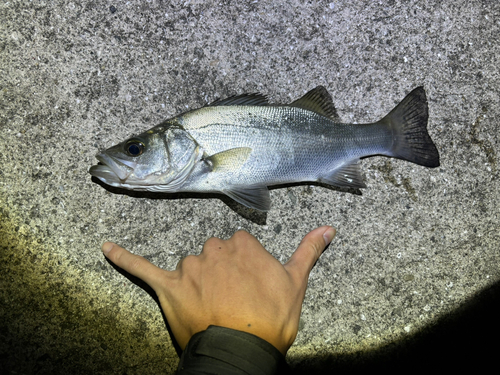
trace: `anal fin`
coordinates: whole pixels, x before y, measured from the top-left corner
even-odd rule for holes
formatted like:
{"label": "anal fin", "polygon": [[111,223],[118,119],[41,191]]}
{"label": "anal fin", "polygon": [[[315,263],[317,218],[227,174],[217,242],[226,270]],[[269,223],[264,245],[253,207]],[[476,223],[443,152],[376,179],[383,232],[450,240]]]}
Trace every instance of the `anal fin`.
{"label": "anal fin", "polygon": [[366,188],[366,186],[361,175],[360,169],[358,164],[358,160],[355,161],[337,168],[330,174],[326,176],[322,176],[318,178],[318,182],[320,182],[335,186],[343,187],[358,188]]}

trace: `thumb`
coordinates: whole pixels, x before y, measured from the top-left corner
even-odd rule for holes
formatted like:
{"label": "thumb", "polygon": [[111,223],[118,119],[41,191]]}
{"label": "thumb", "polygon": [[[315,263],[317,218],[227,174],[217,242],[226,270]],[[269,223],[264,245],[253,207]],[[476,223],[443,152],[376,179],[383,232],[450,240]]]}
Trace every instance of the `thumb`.
{"label": "thumb", "polygon": [[306,281],[312,268],[324,250],[330,243],[333,239],[336,233],[335,228],[328,226],[323,226],[308,233],[302,240],[299,246],[285,265],[286,269],[292,277],[301,282]]}

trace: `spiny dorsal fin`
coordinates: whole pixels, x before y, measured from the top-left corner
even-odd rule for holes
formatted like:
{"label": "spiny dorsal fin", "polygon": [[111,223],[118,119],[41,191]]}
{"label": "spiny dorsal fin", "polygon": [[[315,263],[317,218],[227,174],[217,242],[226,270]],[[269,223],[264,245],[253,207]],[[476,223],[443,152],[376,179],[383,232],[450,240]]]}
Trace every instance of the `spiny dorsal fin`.
{"label": "spiny dorsal fin", "polygon": [[289,106],[300,108],[307,110],[313,111],[319,114],[329,118],[336,122],[340,122],[335,108],[331,97],[325,87],[321,86],[317,86],[317,87],[307,92],[304,96],[297,100],[289,104]]}
{"label": "spiny dorsal fin", "polygon": [[205,162],[209,164],[212,172],[231,171],[237,171],[247,160],[252,151],[252,149],[248,147],[242,147],[238,148],[235,148],[223,151],[213,155],[204,158]]}
{"label": "spiny dorsal fin", "polygon": [[361,175],[359,165],[357,164],[358,160],[355,160],[354,162],[347,164],[336,169],[329,175],[318,178],[318,181],[324,183],[335,186],[343,187],[358,188],[366,188]]}
{"label": "spiny dorsal fin", "polygon": [[245,94],[234,96],[224,99],[218,99],[207,106],[266,106],[269,104],[267,98],[263,95],[259,93],[253,93],[249,94]]}

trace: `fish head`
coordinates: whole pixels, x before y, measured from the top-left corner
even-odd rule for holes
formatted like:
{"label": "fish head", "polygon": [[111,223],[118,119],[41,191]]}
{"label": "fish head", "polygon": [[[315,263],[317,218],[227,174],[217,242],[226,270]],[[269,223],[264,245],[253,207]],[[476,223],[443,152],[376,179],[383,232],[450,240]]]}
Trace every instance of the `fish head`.
{"label": "fish head", "polygon": [[200,153],[200,148],[194,139],[180,126],[159,126],[126,140],[99,153],[96,156],[100,163],[90,168],[89,173],[110,186],[119,187],[134,190],[161,191],[174,191],[187,177],[193,169],[197,157]]}

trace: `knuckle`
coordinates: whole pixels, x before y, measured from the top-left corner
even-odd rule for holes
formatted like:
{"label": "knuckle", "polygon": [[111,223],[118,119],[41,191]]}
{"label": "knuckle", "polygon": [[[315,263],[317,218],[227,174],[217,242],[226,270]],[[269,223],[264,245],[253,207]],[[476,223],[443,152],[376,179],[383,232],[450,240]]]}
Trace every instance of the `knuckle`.
{"label": "knuckle", "polygon": [[216,237],[210,237],[205,243],[202,251],[208,248],[219,246],[219,245],[223,240],[220,239]]}
{"label": "knuckle", "polygon": [[140,269],[143,262],[144,258],[138,255],[133,255],[133,256],[130,261],[129,265],[129,269],[133,271],[134,270]]}
{"label": "knuckle", "polygon": [[108,254],[108,258],[115,263],[121,263],[123,258],[123,256],[127,254],[125,250],[124,252],[122,249],[115,246]]}
{"label": "knuckle", "polygon": [[319,258],[322,253],[324,249],[324,244],[321,244],[317,242],[315,242],[312,247],[314,252],[314,255],[316,259]]}
{"label": "knuckle", "polygon": [[232,237],[228,240],[236,250],[237,249],[247,248],[246,247],[258,244],[260,245],[260,242],[252,235],[246,231],[244,230],[238,230],[238,231],[234,233]]}
{"label": "knuckle", "polygon": [[176,269],[189,269],[194,267],[198,262],[198,257],[194,255],[188,255],[180,260],[177,265]]}
{"label": "knuckle", "polygon": [[310,240],[306,244],[310,251],[315,258],[319,258],[319,257],[324,249],[324,246],[317,241]]}
{"label": "knuckle", "polygon": [[251,234],[244,230],[239,230],[235,232],[231,238],[237,241],[241,240],[245,240],[249,238],[249,237],[253,237]]}
{"label": "knuckle", "polygon": [[200,256],[204,256],[208,254],[212,254],[214,252],[216,253],[225,248],[226,241],[215,237],[212,237],[206,241],[204,245],[201,253]]}

